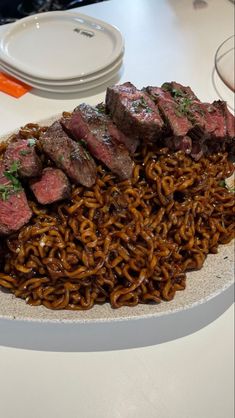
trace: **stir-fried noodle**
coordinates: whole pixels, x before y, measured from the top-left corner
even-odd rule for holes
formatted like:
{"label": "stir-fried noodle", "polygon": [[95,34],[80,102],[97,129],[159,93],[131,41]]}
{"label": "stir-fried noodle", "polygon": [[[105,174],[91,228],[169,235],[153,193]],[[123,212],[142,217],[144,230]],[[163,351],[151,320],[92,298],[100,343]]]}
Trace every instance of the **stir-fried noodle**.
{"label": "stir-fried noodle", "polygon": [[[44,207],[32,200],[30,204],[33,214],[31,221],[16,234],[2,240],[0,247],[0,285],[32,305],[43,305],[51,309],[90,309],[94,304],[108,302],[115,308],[172,299],[176,291],[185,289],[187,271],[201,268],[208,253],[216,253],[219,244],[228,244],[234,236],[234,216],[235,212],[234,195],[224,187],[223,180],[233,172],[233,165],[227,158],[227,154],[217,154],[201,158],[197,163],[182,152],[169,152],[167,148],[157,149],[145,145],[140,148],[134,157],[135,165],[132,178],[121,182],[103,166],[99,164],[96,184],[89,189],[73,185],[71,200]],[[37,134],[40,129],[34,126],[27,132],[31,136]]]}

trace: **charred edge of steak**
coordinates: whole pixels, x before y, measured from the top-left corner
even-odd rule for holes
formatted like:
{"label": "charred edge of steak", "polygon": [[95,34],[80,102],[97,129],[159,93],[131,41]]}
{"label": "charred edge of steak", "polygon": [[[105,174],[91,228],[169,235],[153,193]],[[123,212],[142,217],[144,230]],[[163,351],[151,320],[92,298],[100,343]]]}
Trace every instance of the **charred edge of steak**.
{"label": "charred edge of steak", "polygon": [[161,135],[164,128],[164,123],[160,115],[158,108],[149,96],[144,92],[139,90],[130,83],[124,83],[124,84],[107,88],[106,97],[106,105],[110,113],[113,120],[119,129],[127,135],[129,135],[141,141],[145,140],[149,142],[153,142]]}
{"label": "charred edge of steak", "polygon": [[213,102],[213,106],[221,112],[225,120],[226,134],[228,138],[228,140],[230,140],[234,141],[235,137],[235,118],[231,113],[228,108],[226,102],[219,100]]}
{"label": "charred edge of steak", "polygon": [[[131,152],[129,153],[134,154],[136,150],[139,145],[139,140],[132,137],[133,136],[128,136],[126,135],[120,130],[118,128],[111,118],[107,106],[102,102],[92,108],[98,112],[97,117],[102,118],[103,118],[103,122],[107,125],[107,129],[111,137],[115,139],[118,142],[126,146],[126,148]],[[62,123],[64,127],[68,132],[69,130],[69,119],[62,121]]]}
{"label": "charred edge of steak", "polygon": [[103,113],[99,112],[97,108],[85,104],[81,104],[73,112],[69,126],[69,130],[74,138],[78,140],[82,140],[85,142],[88,149],[95,158],[102,162],[112,171],[122,179],[129,178],[131,177],[133,166],[133,162],[126,147],[113,136],[113,125],[111,130],[110,127],[110,119]]}
{"label": "charred edge of steak", "polygon": [[126,135],[120,130],[118,128],[112,120],[109,114],[109,112],[106,105],[103,102],[94,107],[97,109],[99,113],[105,115],[106,117],[107,125],[109,133],[114,139],[123,144],[124,144],[131,154],[134,154],[136,150],[139,145],[139,140],[132,137],[133,136],[128,136]]}
{"label": "charred edge of steak", "polygon": [[76,142],[66,133],[61,124],[60,121],[55,121],[40,138],[40,142],[43,150],[54,162],[58,168],[62,169],[76,184],[80,184],[87,187],[91,187],[95,183],[96,179],[97,168],[93,159],[89,153],[81,144]]}
{"label": "charred edge of steak", "polygon": [[169,92],[161,88],[157,87],[148,86],[145,90],[150,96],[158,106],[160,113],[162,117],[165,122],[167,128],[165,133],[168,137],[168,135],[181,136],[185,136],[192,128],[192,124],[185,115],[179,113],[177,109],[177,104],[174,100]]}
{"label": "charred edge of steak", "polygon": [[202,103],[193,92],[190,87],[183,86],[178,83],[174,82],[164,83],[162,86],[163,90],[165,90],[170,93],[172,97],[178,105],[177,110],[178,113],[185,116],[189,119],[193,126],[192,131],[192,135],[196,138],[205,137],[210,138],[216,130],[216,121],[212,114],[208,111],[207,104]]}

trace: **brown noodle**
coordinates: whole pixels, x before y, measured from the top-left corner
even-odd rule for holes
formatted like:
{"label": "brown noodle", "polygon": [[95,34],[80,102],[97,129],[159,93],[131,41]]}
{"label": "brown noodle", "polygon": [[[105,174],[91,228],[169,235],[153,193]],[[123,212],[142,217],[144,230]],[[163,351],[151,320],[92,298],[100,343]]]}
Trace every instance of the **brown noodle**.
{"label": "brown noodle", "polygon": [[[98,168],[97,182],[90,190],[80,186],[73,186],[71,201],[44,207],[31,200],[30,204],[34,214],[30,223],[13,236],[7,238],[0,248],[0,286],[6,289],[35,306],[42,304],[51,309],[68,309],[79,310],[90,309],[93,305],[109,302],[113,308],[174,299],[175,291],[185,289],[186,272],[193,269],[201,269],[208,253],[216,253],[219,244],[228,244],[235,235],[234,221],[235,207],[233,194],[221,185],[221,181],[233,173],[233,164],[227,160],[227,154],[216,154],[202,158],[197,163],[181,152],[170,153],[167,148],[155,149],[145,145],[135,155],[135,166],[131,180],[118,182],[116,177],[100,164]],[[30,125],[20,132],[21,137],[33,136],[38,137],[40,129],[34,125]]]}

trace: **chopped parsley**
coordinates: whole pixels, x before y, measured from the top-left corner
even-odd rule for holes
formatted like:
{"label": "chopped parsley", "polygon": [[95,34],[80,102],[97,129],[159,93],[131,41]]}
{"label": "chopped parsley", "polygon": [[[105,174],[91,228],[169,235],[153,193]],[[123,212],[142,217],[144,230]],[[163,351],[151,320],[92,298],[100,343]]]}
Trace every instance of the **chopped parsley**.
{"label": "chopped parsley", "polygon": [[96,107],[100,113],[101,113],[105,114],[106,112],[106,108],[104,103],[102,102],[100,103],[96,106]]}
{"label": "chopped parsley", "polygon": [[181,97],[183,97],[184,96],[181,90],[173,88],[172,90],[172,94],[174,98]]}
{"label": "chopped parsley", "polygon": [[0,183],[0,196],[1,200],[6,201],[8,199],[10,190],[9,189],[9,185],[1,185]]}
{"label": "chopped parsley", "polygon": [[27,142],[28,142],[28,146],[31,147],[33,147],[36,143],[36,139],[32,138],[29,138]]}
{"label": "chopped parsley", "polygon": [[80,139],[79,142],[83,147],[86,147],[87,145],[84,139]]}
{"label": "chopped parsley", "polygon": [[61,164],[64,160],[64,156],[63,155],[59,155],[58,160]]}
{"label": "chopped parsley", "polygon": [[[191,98],[185,96],[185,93],[181,90],[176,88],[172,88],[171,84],[169,83],[164,83],[162,87],[163,89],[164,90],[170,92],[173,98],[176,99],[177,105],[176,109],[175,110],[175,114],[178,116],[186,116],[190,114],[191,112],[190,106],[194,103],[193,102]],[[196,111],[200,111],[200,108],[199,110]]]}
{"label": "chopped parsley", "polygon": [[190,112],[190,107],[192,103],[192,100],[186,97],[182,98],[181,98],[177,107],[176,111],[176,115],[179,116],[185,115],[187,116]]}
{"label": "chopped parsley", "polygon": [[10,180],[10,181],[14,180],[15,177],[18,177],[18,171],[20,167],[20,163],[19,160],[14,160],[9,169],[4,172],[4,176]]}
{"label": "chopped parsley", "polygon": [[7,184],[1,184],[0,187],[0,198],[4,201],[6,201],[9,197],[9,196],[12,192],[16,193],[22,190],[22,187],[20,182],[18,178],[18,171],[20,167],[20,162],[17,160],[12,163],[12,164],[8,170],[4,171],[4,176],[11,182]]}
{"label": "chopped parsley", "polygon": [[151,113],[153,112],[151,108],[148,105],[144,97],[140,97],[142,98],[136,100],[132,102],[132,107],[135,113],[139,113],[143,110],[147,113]]}
{"label": "chopped parsley", "polygon": [[167,82],[165,82],[162,86],[161,88],[165,91],[169,92],[174,97],[172,98],[184,97],[185,95],[183,91],[179,89],[175,88],[172,88],[172,84]]}
{"label": "chopped parsley", "polygon": [[21,150],[19,154],[22,156],[25,156],[31,153],[31,151],[29,150]]}
{"label": "chopped parsley", "polygon": [[172,88],[171,89],[171,84],[166,82],[162,85],[162,88],[163,90],[171,92]]}

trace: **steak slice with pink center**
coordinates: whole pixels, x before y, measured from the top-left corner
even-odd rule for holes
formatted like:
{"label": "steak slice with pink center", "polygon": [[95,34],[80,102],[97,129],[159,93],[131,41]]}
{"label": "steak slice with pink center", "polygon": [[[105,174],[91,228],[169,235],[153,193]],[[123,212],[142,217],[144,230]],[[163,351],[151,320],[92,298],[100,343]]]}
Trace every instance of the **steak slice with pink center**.
{"label": "steak slice with pink center", "polygon": [[160,136],[164,128],[164,123],[160,115],[158,108],[146,93],[137,89],[135,86],[128,82],[121,85],[117,85],[107,88],[106,99],[106,105],[114,122],[120,130],[131,137],[144,141],[153,142]]}
{"label": "steak slice with pink center", "polygon": [[40,160],[36,152],[34,143],[30,144],[29,140],[21,139],[23,140],[18,140],[9,144],[5,153],[4,157],[4,161],[7,168],[10,168],[15,161],[19,161],[19,170],[18,170],[20,177],[35,177],[41,174],[42,169],[42,165]]}
{"label": "steak slice with pink center", "polygon": [[222,113],[225,122],[226,134],[229,140],[233,140],[234,142],[235,136],[235,118],[232,114],[228,109],[226,102],[219,100],[213,102],[213,107],[216,107],[217,110]]}
{"label": "steak slice with pink center", "polygon": [[4,175],[6,168],[2,162],[0,162],[0,235],[8,235],[17,231],[23,226],[28,223],[32,215],[32,212],[30,208],[24,191],[19,184],[18,190],[16,191],[9,180]]}
{"label": "steak slice with pink center", "polygon": [[73,137],[77,140],[82,140],[92,155],[107,166],[110,170],[116,174],[122,179],[126,179],[131,177],[134,164],[126,147],[111,135],[109,128],[109,121],[107,122],[107,116],[98,110],[98,109],[85,104],[80,104],[74,111],[69,122],[66,124],[67,128]]}
{"label": "steak slice with pink center", "polygon": [[89,153],[84,149],[82,145],[71,139],[63,129],[59,121],[56,121],[49,127],[45,133],[41,135],[40,142],[44,152],[53,160],[57,167],[63,170],[76,184],[80,184],[87,187],[91,187],[95,183],[97,170],[95,162]]}
{"label": "steak slice with pink center", "polygon": [[30,187],[34,194],[38,202],[43,205],[50,204],[62,200],[66,199],[70,197],[71,189],[69,181],[67,177],[62,170],[48,167],[43,170],[41,178],[33,180],[32,179],[30,183]]}
{"label": "steak slice with pink center", "polygon": [[192,135],[202,137],[200,136],[209,137],[213,134],[216,129],[216,122],[214,118],[209,114],[207,107],[204,103],[200,102],[196,95],[193,92],[190,87],[183,86],[178,83],[174,82],[167,82],[162,85],[161,88],[166,91],[169,92],[177,104],[177,111],[179,115],[185,116],[189,119],[193,126]]}
{"label": "steak slice with pink center", "polygon": [[148,86],[146,89],[147,92],[154,101],[158,106],[172,134],[176,136],[185,136],[192,128],[192,124],[185,115],[179,114],[177,108],[177,104],[174,100],[169,92],[157,87]]}

